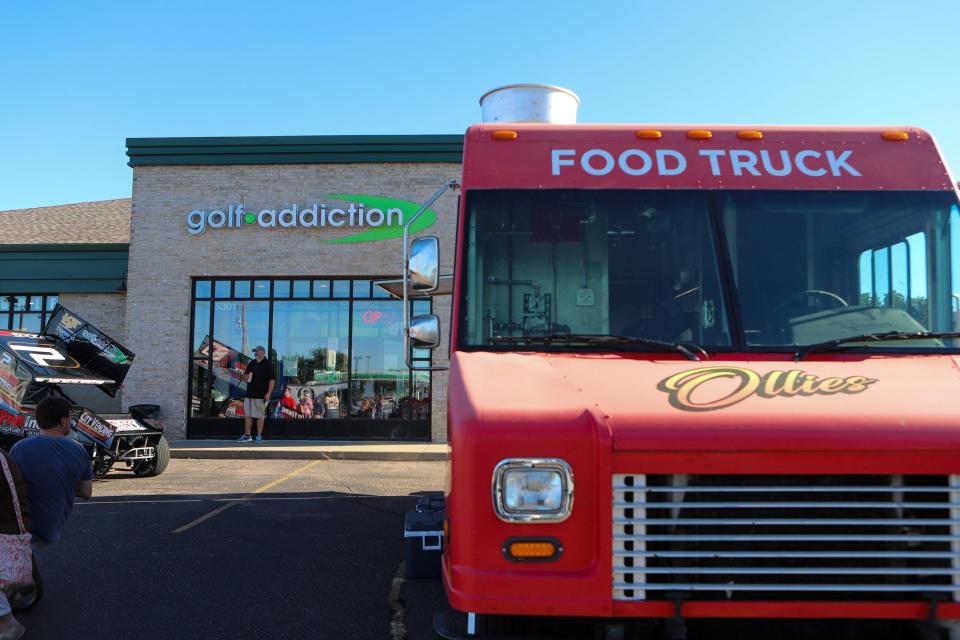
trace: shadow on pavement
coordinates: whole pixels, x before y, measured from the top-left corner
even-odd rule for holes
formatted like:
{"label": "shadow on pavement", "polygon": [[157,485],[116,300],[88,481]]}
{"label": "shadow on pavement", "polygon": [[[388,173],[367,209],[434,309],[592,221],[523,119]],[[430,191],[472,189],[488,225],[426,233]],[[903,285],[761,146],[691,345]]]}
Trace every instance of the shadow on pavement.
{"label": "shadow on pavement", "polygon": [[[31,638],[265,638],[294,637],[329,638],[389,638],[391,612],[387,601],[392,579],[403,556],[403,513],[416,505],[416,495],[376,496],[334,492],[280,492],[251,496],[247,493],[219,494],[128,495],[98,498],[76,506],[61,540],[36,554],[45,583],[45,596],[33,611],[19,615]],[[171,533],[226,505],[231,506],[178,533]]]}

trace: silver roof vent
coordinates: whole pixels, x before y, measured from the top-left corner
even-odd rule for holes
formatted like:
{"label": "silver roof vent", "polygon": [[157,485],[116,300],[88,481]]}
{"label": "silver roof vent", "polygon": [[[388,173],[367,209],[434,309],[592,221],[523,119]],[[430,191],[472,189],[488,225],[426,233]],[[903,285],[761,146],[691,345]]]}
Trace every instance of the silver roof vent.
{"label": "silver roof vent", "polygon": [[514,84],[497,88],[487,92],[480,98],[483,123],[534,123],[575,124],[580,99],[575,93],[562,87],[538,84]]}

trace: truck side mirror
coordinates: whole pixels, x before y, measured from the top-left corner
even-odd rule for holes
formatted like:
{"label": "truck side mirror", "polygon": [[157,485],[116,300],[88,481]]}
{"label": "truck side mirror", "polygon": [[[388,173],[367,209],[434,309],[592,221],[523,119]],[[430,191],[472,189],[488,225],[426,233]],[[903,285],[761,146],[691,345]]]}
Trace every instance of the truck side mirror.
{"label": "truck side mirror", "polygon": [[433,349],[440,345],[440,323],[439,318],[436,314],[415,315],[411,320],[408,334],[413,348],[422,349]]}
{"label": "truck side mirror", "polygon": [[436,235],[415,239],[411,244],[410,255],[407,266],[411,287],[418,292],[429,292],[437,289],[439,281],[439,241]]}

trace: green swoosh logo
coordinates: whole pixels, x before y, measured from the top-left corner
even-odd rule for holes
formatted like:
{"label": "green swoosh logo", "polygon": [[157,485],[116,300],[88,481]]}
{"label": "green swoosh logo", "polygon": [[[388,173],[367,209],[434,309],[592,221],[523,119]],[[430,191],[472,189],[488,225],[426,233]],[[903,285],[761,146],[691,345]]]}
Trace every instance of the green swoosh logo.
{"label": "green swoosh logo", "polygon": [[[410,220],[423,204],[398,199],[360,194],[328,194],[321,197],[332,199],[363,204],[367,209],[374,208],[382,210],[385,216],[388,209],[395,208],[402,210],[404,221]],[[321,241],[325,244],[339,244],[375,241],[403,237],[403,226],[394,219],[393,224],[368,229],[348,236]],[[437,217],[435,212],[428,208],[410,228],[411,234],[420,232],[434,225]]]}

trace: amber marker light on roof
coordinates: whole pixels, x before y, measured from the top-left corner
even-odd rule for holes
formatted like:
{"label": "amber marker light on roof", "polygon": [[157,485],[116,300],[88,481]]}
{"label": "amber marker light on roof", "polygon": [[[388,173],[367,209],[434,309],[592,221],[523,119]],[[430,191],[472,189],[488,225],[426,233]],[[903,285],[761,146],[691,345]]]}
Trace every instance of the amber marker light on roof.
{"label": "amber marker light on roof", "polygon": [[641,139],[661,139],[663,136],[662,132],[658,130],[638,130],[635,134],[636,138]]}
{"label": "amber marker light on roof", "polygon": [[887,131],[882,134],[882,139],[889,141],[905,141],[909,139],[909,133],[904,131]]}
{"label": "amber marker light on roof", "polygon": [[516,140],[519,134],[515,131],[507,130],[497,130],[492,133],[493,140],[508,141]]}
{"label": "amber marker light on roof", "polygon": [[749,140],[758,140],[763,138],[763,132],[756,130],[742,130],[737,133],[737,137],[740,139]]}
{"label": "amber marker light on roof", "polygon": [[711,131],[707,130],[691,130],[687,132],[687,136],[689,139],[700,140],[710,139],[713,135]]}

